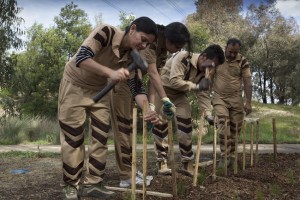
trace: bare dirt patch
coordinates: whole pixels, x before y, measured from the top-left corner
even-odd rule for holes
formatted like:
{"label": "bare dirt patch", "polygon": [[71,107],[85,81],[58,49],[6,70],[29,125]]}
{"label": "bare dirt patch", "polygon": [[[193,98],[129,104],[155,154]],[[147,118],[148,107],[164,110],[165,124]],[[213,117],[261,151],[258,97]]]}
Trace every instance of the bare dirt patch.
{"label": "bare dirt patch", "polygon": [[[232,172],[226,177],[219,172],[216,181],[211,180],[212,166],[208,166],[199,168],[199,175],[205,178],[199,178],[199,183],[197,187],[192,187],[192,178],[177,174],[178,197],[174,198],[161,198],[148,195],[146,199],[153,200],[161,199],[162,200],[172,199],[176,200],[183,199],[190,200],[203,199],[207,200],[236,199],[300,199],[300,154],[279,154],[275,163],[272,155],[266,154],[260,154],[257,167],[250,167],[248,162],[245,171],[239,170],[235,176]],[[52,158],[20,158],[0,157],[0,195],[0,199],[7,199],[14,200],[18,199],[43,200],[63,199],[62,189],[60,183],[62,177],[60,157],[59,156]],[[148,175],[153,175],[154,178],[151,184],[147,189],[150,191],[154,191],[166,193],[172,193],[172,180],[171,176],[157,176],[157,169],[154,152],[148,152]],[[118,187],[119,183],[118,173],[115,166],[115,159],[114,152],[109,152],[107,167],[107,173],[104,180],[105,184],[109,186]],[[116,200],[128,199],[129,192],[117,192]],[[28,169],[30,172],[23,174],[12,174],[11,171],[16,169]],[[142,169],[142,155],[139,151],[138,156],[138,168]],[[177,162],[175,167],[180,168],[179,155],[176,153],[175,158]],[[201,158],[210,158],[212,155],[202,155]],[[142,199],[142,195],[137,195],[137,199]]]}

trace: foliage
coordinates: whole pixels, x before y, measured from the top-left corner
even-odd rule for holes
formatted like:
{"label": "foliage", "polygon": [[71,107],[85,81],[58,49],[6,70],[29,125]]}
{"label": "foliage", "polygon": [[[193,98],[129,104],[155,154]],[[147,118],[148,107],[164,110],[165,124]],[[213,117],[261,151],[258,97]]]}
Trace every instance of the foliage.
{"label": "foliage", "polygon": [[18,36],[24,32],[19,28],[21,23],[23,22],[23,19],[17,16],[21,11],[21,7],[18,7],[17,0],[0,0],[0,22],[1,20],[0,27],[0,60],[4,54],[5,51],[12,47],[17,48],[21,47],[21,40]]}
{"label": "foliage", "polygon": [[204,50],[208,43],[209,37],[208,31],[206,27],[205,26],[195,22],[189,22],[187,25],[188,28],[191,34],[191,36],[193,47],[193,52],[197,52],[199,53]]}
{"label": "foliage", "polygon": [[55,116],[56,110],[58,91],[60,80],[65,62],[66,62],[66,57],[61,52],[59,48],[62,40],[53,28],[48,29],[44,29],[42,25],[35,24],[29,29],[28,33],[29,41],[27,45],[27,51],[14,56],[14,59],[17,60],[17,64],[15,65],[14,84],[12,87],[13,94],[19,94],[14,98],[18,100],[17,107],[21,110],[21,114],[31,114],[35,115],[42,114],[48,116]]}
{"label": "foliage", "polygon": [[74,55],[81,44],[91,31],[92,27],[89,21],[88,20],[87,13],[81,9],[79,9],[77,5],[72,2],[61,8],[61,10],[60,15],[55,17],[54,21],[56,24],[57,29],[56,30],[59,36],[62,40],[61,39],[62,42],[60,48],[63,51],[64,55],[67,55],[68,59]]}
{"label": "foliage", "polygon": [[1,20],[0,27],[0,93],[3,88],[9,87],[12,82],[11,77],[13,73],[13,70],[11,66],[11,61],[9,57],[7,50],[11,48],[18,49],[22,47],[22,41],[20,37],[24,32],[19,28],[23,21],[23,19],[17,16],[20,13],[21,9],[18,5],[16,0],[0,0],[0,22]]}
{"label": "foliage", "polygon": [[26,117],[22,118],[14,117],[2,118],[0,132],[0,137],[2,138],[0,144],[14,144],[25,143],[29,142],[30,143],[38,141],[44,141],[49,144],[59,144],[59,130],[58,123],[48,118],[44,117],[36,116],[38,117]]}
{"label": "foliage", "polygon": [[119,27],[121,30],[125,30],[127,26],[128,28],[129,26],[131,23],[131,22],[135,20],[136,16],[131,13],[122,12],[122,10],[119,15],[119,19],[121,23],[119,26]]}
{"label": "foliage", "polygon": [[[6,89],[10,95],[9,98],[13,98],[13,105],[8,108],[12,107],[18,111],[20,115],[40,115],[56,117],[57,107],[57,102],[59,86],[65,64],[70,57],[75,54],[79,46],[91,31],[91,26],[87,18],[87,14],[82,10],[77,8],[77,5],[70,3],[61,9],[60,15],[54,18],[57,27],[44,28],[41,24],[35,24],[27,30],[28,41],[26,45],[25,51],[18,54],[13,54],[8,61],[7,74]],[[10,105],[7,98],[1,101],[4,109]]]}

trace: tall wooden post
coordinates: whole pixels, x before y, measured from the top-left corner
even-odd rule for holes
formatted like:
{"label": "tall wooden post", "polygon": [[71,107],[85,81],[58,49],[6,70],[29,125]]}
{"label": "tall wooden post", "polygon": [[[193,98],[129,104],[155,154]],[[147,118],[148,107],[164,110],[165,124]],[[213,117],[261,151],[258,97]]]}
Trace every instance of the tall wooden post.
{"label": "tall wooden post", "polygon": [[199,165],[200,157],[201,147],[202,139],[202,135],[204,123],[204,113],[200,115],[200,126],[198,134],[197,148],[196,153],[195,167],[194,171],[193,180],[193,185],[194,187],[197,186],[198,169]]}
{"label": "tall wooden post", "polygon": [[177,188],[176,173],[175,164],[174,151],[173,136],[172,119],[168,120],[168,141],[170,152],[170,158],[172,174],[172,186],[173,196],[176,197],[177,195]]}
{"label": "tall wooden post", "polygon": [[214,182],[216,179],[216,160],[217,156],[216,151],[217,139],[217,135],[216,120],[216,114],[214,117],[214,123],[213,127],[214,125],[213,131],[214,129],[213,135],[214,133],[213,138],[213,171],[212,178]]}
{"label": "tall wooden post", "polygon": [[143,200],[145,200],[146,196],[146,190],[147,172],[147,123],[144,119],[146,115],[147,111],[147,107],[146,102],[145,100],[143,103]]}
{"label": "tall wooden post", "polygon": [[243,170],[245,170],[246,162],[246,122],[244,119],[243,124]]}
{"label": "tall wooden post", "polygon": [[274,161],[278,160],[277,159],[277,146],[276,133],[277,135],[276,130],[276,123],[275,118],[272,119],[273,133],[273,143],[274,157]]}
{"label": "tall wooden post", "polygon": [[132,143],[132,174],[131,193],[131,199],[134,200],[136,199],[136,148],[137,126],[137,109],[135,106],[133,109],[133,126]]}

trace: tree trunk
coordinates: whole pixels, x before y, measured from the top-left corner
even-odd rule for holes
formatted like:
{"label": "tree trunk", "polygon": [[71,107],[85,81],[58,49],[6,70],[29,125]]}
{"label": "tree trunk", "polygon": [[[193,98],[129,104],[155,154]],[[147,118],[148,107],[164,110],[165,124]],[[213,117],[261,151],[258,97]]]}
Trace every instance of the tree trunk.
{"label": "tree trunk", "polygon": [[267,104],[267,100],[266,89],[266,81],[267,83],[266,79],[267,80],[266,76],[266,72],[265,71],[263,78],[263,86],[262,95],[263,103],[266,104]]}

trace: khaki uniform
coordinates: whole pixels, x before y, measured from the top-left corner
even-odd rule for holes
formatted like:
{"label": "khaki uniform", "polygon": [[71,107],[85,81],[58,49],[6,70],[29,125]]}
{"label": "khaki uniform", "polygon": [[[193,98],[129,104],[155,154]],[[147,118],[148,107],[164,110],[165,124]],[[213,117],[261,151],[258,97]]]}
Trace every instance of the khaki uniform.
{"label": "khaki uniform", "polygon": [[[182,51],[171,57],[161,71],[161,79],[167,96],[176,107],[176,121],[178,136],[179,146],[181,154],[181,162],[185,163],[194,159],[194,155],[192,149],[192,131],[191,108],[188,98],[187,92],[191,91],[202,77],[204,77],[205,73],[200,73],[197,67],[197,61],[199,57],[199,54],[192,54],[192,58],[188,59],[188,52]],[[168,146],[167,136],[168,132],[167,122],[162,123],[164,124],[157,125],[151,130],[154,135],[156,146],[157,160],[160,162],[164,162],[167,160]],[[207,99],[201,101],[205,103],[199,105],[202,110],[210,110],[210,101],[207,91],[205,95],[199,94],[198,97],[202,96],[202,97]],[[156,98],[155,105],[158,113],[161,111],[162,103],[159,98]],[[209,106],[206,109],[205,106]]]}
{"label": "khaki uniform", "polygon": [[83,184],[89,185],[102,182],[106,163],[108,133],[110,128],[110,99],[108,94],[97,103],[93,102],[92,97],[100,91],[107,83],[107,79],[82,69],[78,65],[78,55],[82,55],[82,49],[86,47],[88,53],[94,56],[90,56],[96,62],[114,69],[118,69],[122,67],[126,67],[129,62],[129,54],[127,53],[120,57],[119,47],[124,36],[125,32],[108,25],[101,25],[94,30],[83,43],[81,47],[76,54],[66,65],[60,86],[59,93],[58,117],[60,126],[62,162],[63,162],[63,181],[78,188],[78,185],[83,171],[85,154],[84,143],[84,123],[87,116],[90,118],[89,131],[89,139],[88,160],[86,164],[87,170],[83,177]]}
{"label": "khaki uniform", "polygon": [[[238,126],[238,133],[240,132],[243,121],[244,102],[242,96],[242,84],[243,78],[247,78],[251,77],[251,73],[249,64],[247,60],[240,54],[238,54],[235,60],[231,61],[226,60],[223,64],[216,67],[212,74],[214,78],[213,90],[212,103],[217,116],[218,116],[218,127],[219,131],[221,155],[225,154],[225,145],[224,139],[227,131],[227,141],[228,155],[234,156],[235,146],[236,122]],[[227,118],[227,125],[228,129],[225,131],[225,118]]]}
{"label": "khaki uniform", "polygon": [[[115,149],[117,165],[121,180],[125,180],[131,178],[132,147],[131,140],[132,142],[132,119],[133,101],[133,97],[130,91],[129,85],[124,81],[117,84],[111,94],[111,110],[112,116],[111,121],[114,134]],[[159,66],[164,64],[167,56],[167,51],[165,47],[163,35],[159,35],[156,43],[151,44],[144,50],[140,51],[140,54],[145,60],[149,65],[156,62]],[[141,73],[137,71],[138,75],[138,78],[141,79]]]}

